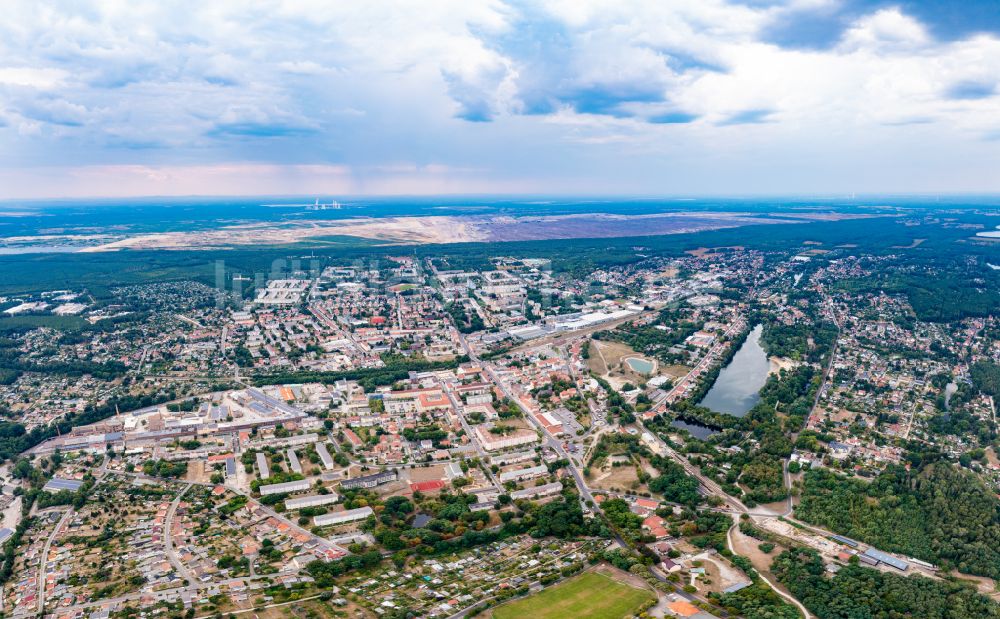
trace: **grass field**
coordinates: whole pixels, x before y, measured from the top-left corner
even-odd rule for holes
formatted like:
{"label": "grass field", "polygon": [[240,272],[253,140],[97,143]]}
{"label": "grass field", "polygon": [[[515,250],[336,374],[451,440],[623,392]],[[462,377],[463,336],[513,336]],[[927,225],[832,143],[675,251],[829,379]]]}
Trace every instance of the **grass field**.
{"label": "grass field", "polygon": [[529,597],[497,607],[492,612],[493,619],[562,619],[571,617],[575,619],[619,619],[635,610],[644,602],[654,598],[650,591],[635,588],[598,573],[588,572]]}

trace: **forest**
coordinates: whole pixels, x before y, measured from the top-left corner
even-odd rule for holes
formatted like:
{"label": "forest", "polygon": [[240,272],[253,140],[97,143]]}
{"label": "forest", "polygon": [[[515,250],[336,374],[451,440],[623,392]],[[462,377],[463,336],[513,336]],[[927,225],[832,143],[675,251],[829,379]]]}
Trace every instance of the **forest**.
{"label": "forest", "polygon": [[812,324],[808,322],[800,322],[790,325],[769,320],[765,325],[761,338],[761,342],[769,356],[787,357],[796,360],[804,360],[818,363],[831,348],[836,339],[838,330],[834,324],[827,322]]}
{"label": "forest", "polygon": [[813,549],[793,549],[782,553],[773,561],[771,570],[782,584],[813,613],[820,619],[960,619],[1000,617],[1000,606],[964,584],[916,576],[905,577],[852,564],[843,568],[832,577],[828,577],[822,560]]}
{"label": "forest", "polygon": [[970,377],[975,387],[981,392],[995,398],[1000,398],[1000,365],[994,362],[985,360],[981,360],[970,366]]}
{"label": "forest", "polygon": [[873,545],[883,550],[905,554],[936,564],[945,569],[954,568],[966,574],[1000,578],[1000,501],[972,473],[940,460],[909,470],[900,465],[890,466],[870,483],[845,477],[826,470],[811,470],[806,473],[800,503],[794,512],[797,518]]}

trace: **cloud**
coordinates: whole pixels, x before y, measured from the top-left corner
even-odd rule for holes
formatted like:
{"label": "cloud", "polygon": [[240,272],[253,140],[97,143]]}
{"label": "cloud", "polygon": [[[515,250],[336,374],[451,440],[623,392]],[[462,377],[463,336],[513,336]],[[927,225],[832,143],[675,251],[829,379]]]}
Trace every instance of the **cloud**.
{"label": "cloud", "polygon": [[775,114],[775,110],[761,109],[751,109],[738,112],[729,116],[720,122],[720,125],[725,126],[747,124],[761,124],[771,122],[771,118]]}
{"label": "cloud", "polygon": [[[796,175],[804,183],[838,182],[837,169],[856,191],[895,148],[900,177],[926,164],[929,178],[970,179],[969,162],[997,160],[996,142],[982,138],[996,131],[1000,108],[995,76],[1000,75],[1000,24],[979,0],[950,12],[939,2],[860,0],[538,0],[439,0],[422,4],[399,0],[359,3],[218,0],[194,5],[176,0],[153,3],[8,0],[0,27],[0,170],[138,163],[151,166],[269,165],[300,172],[307,165],[348,166],[357,177],[352,189],[382,187],[376,177],[400,161],[414,166],[414,178],[439,165],[437,188],[450,173],[466,188],[473,176],[486,186],[648,189],[713,185],[719,172],[748,185],[789,182],[776,171],[782,162],[815,164],[824,173]],[[1000,182],[983,172],[983,184]]]}
{"label": "cloud", "polygon": [[853,50],[865,48],[879,50],[884,52],[904,50],[915,50],[925,46],[931,41],[923,24],[896,8],[880,10],[860,19],[851,26],[843,35],[840,47],[846,50]]}
{"label": "cloud", "polygon": [[951,85],[946,92],[946,96],[951,99],[963,100],[988,98],[997,93],[997,84],[993,82],[964,81]]}
{"label": "cloud", "polygon": [[668,113],[659,114],[651,116],[647,119],[649,123],[660,124],[684,124],[693,122],[698,119],[698,115],[682,112],[666,112]]}
{"label": "cloud", "polygon": [[50,89],[62,83],[68,75],[64,70],[54,68],[34,67],[0,67],[0,85],[6,85],[25,86],[40,89]]}
{"label": "cloud", "polygon": [[90,117],[90,112],[85,106],[62,99],[50,98],[39,98],[31,101],[19,110],[23,117],[55,125],[59,125],[67,127],[82,127]]}
{"label": "cloud", "polygon": [[251,122],[235,122],[233,123],[219,123],[209,130],[206,134],[212,137],[236,136],[243,137],[282,137],[301,136],[316,133],[314,129],[275,123]]}

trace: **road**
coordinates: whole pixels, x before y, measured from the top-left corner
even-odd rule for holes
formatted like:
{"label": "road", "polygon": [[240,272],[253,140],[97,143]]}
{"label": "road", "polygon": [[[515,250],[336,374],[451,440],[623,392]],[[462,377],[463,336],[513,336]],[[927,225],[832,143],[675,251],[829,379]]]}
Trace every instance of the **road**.
{"label": "road", "polygon": [[[450,401],[463,429],[475,448],[479,456],[481,461],[484,465],[488,455],[481,445],[478,439],[474,434],[466,419],[462,408],[461,403],[453,393],[450,385],[443,385],[443,389]],[[482,469],[486,472],[487,477],[498,492],[503,492],[503,488],[495,477],[492,471],[487,467],[483,465]]]}
{"label": "road", "polygon": [[579,356],[583,341],[573,341],[571,344],[567,345],[566,350],[567,357],[566,368],[568,374],[572,379],[579,395],[584,398],[587,405],[590,416],[590,426],[581,438],[588,436],[593,432],[606,424],[606,412],[601,410],[594,398],[585,396],[585,392],[582,385],[580,376],[575,367],[574,361]]}
{"label": "road", "polygon": [[47,538],[40,556],[40,561],[38,575],[38,591],[37,600],[38,616],[44,615],[46,587],[46,580],[48,560],[51,544],[62,528],[75,511],[71,508],[68,508],[57,523],[51,534]]}
{"label": "road", "polygon": [[176,511],[183,497],[192,486],[190,482],[177,496],[171,503],[166,515],[165,524],[165,545],[167,557],[171,564],[177,571],[188,583],[192,583],[196,581],[196,577],[179,559],[176,554],[173,541],[172,529],[173,521]]}
{"label": "road", "polygon": [[183,315],[183,314],[178,313],[174,315],[181,320],[186,322],[196,327],[196,328],[203,329],[204,327],[201,323],[195,320]]}
{"label": "road", "polygon": [[[587,507],[593,506],[594,510],[599,510],[577,467],[573,465],[569,454],[564,450],[560,441],[552,435],[548,431],[529,411],[525,411],[525,415],[531,424],[541,431],[545,445],[549,446],[560,458],[571,462],[571,466],[567,467],[573,477],[580,494],[581,502]],[[461,344],[466,353],[472,361],[481,365],[493,383],[499,387],[505,396],[514,402],[519,402],[519,398],[507,384],[497,374],[492,364],[482,362],[468,343],[464,335],[460,333],[459,338]]]}
{"label": "road", "polygon": [[[675,451],[657,435],[645,428],[641,421],[637,420],[636,425],[641,432],[647,432],[654,437],[666,454],[680,464],[688,474],[696,478],[707,493],[718,497],[729,506],[735,518],[742,514],[752,515],[749,509],[738,499],[728,494],[713,480],[704,475],[683,456]],[[745,328],[745,320],[739,316],[725,332],[725,337],[720,340],[674,389],[678,389],[696,372],[715,359],[727,340],[737,331]],[[501,390],[505,396],[516,402],[518,398],[509,387],[497,374],[491,364],[481,362],[466,341],[464,336],[460,335],[460,340],[465,351],[474,362],[480,363],[491,379]],[[572,462],[568,468],[581,495],[581,500],[594,506],[595,511],[600,511],[578,468]],[[569,459],[560,442],[554,437],[530,413],[526,416],[542,433],[545,438],[545,444],[553,448],[560,457]],[[761,575],[762,579],[781,596],[797,607],[806,619],[811,619],[812,615],[808,611],[797,599],[781,591],[772,581]],[[675,586],[676,592],[689,600],[696,598]],[[663,582],[668,582],[665,577],[654,570],[652,573]],[[621,545],[628,546],[620,537],[616,539]]]}

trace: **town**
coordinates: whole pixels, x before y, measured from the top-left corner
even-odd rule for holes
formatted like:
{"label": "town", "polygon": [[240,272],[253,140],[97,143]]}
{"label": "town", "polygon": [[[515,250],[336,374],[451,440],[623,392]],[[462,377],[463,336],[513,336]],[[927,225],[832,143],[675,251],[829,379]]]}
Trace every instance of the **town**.
{"label": "town", "polygon": [[[478,266],[402,254],[344,264],[299,264],[265,278],[245,299],[234,293],[244,277],[222,291],[194,282],[136,284],[110,289],[111,302],[81,288],[0,298],[4,315],[21,320],[1,341],[8,363],[0,388],[7,463],[2,467],[3,616],[76,618],[273,615],[294,606],[309,616],[452,617],[531,612],[521,605],[591,577],[622,587],[623,614],[668,617],[749,616],[762,604],[782,617],[811,616],[801,604],[789,557],[815,562],[829,575],[863,565],[887,575],[942,583],[948,573],[974,579],[966,594],[997,600],[998,546],[977,560],[877,533],[846,519],[839,501],[865,501],[864,488],[896,475],[926,472],[925,484],[984,484],[994,498],[1000,485],[995,409],[1000,325],[994,313],[943,321],[922,319],[905,294],[846,285],[892,267],[890,260],[809,241],[791,252],[709,247],[573,276],[544,259],[496,257]],[[924,452],[955,465],[923,468]]]}

